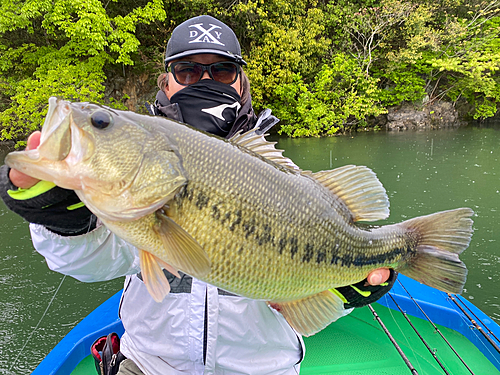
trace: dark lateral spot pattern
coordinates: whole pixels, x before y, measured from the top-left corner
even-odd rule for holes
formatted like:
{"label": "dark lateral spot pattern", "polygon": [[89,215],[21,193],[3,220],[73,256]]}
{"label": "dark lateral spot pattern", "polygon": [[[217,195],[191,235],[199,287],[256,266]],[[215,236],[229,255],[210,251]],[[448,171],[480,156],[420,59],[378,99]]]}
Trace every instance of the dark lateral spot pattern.
{"label": "dark lateral spot pattern", "polygon": [[221,223],[223,224],[230,220],[231,218],[231,212],[227,212],[223,215],[222,215],[221,219]]}
{"label": "dark lateral spot pattern", "polygon": [[399,258],[410,251],[412,251],[408,248],[397,248],[389,252],[377,254],[357,254],[357,255],[352,252],[350,252],[339,254],[333,256],[331,264],[339,265],[347,267],[355,266],[355,267],[371,265],[378,265],[386,263],[392,263],[392,261]]}
{"label": "dark lateral spot pattern", "polygon": [[289,240],[291,246],[290,248],[291,258],[293,259],[295,255],[298,251],[298,242],[297,238],[293,237]]}
{"label": "dark lateral spot pattern", "polygon": [[338,264],[340,260],[339,255],[340,243],[336,241],[333,247],[330,251],[331,255],[332,254],[330,262],[330,265],[338,265]]}
{"label": "dark lateral spot pattern", "polygon": [[231,224],[229,228],[232,231],[234,231],[237,226],[242,222],[242,215],[241,210],[237,210],[234,215],[235,217],[234,221]]}
{"label": "dark lateral spot pattern", "polygon": [[266,224],[264,224],[261,234],[258,236],[258,240],[259,246],[261,246],[265,244],[269,244],[273,245],[274,243],[274,236],[272,233],[272,229],[270,225]]}
{"label": "dark lateral spot pattern", "polygon": [[192,201],[194,197],[194,193],[192,189],[190,189],[189,185],[185,185],[179,192],[176,196],[175,195],[174,201],[178,209],[181,209],[184,203],[186,202],[190,202]]}
{"label": "dark lateral spot pattern", "polygon": [[319,250],[316,257],[316,263],[319,264],[320,264],[326,261],[326,253],[324,251],[320,250]]}
{"label": "dark lateral spot pattern", "polygon": [[196,202],[196,207],[201,210],[208,206],[209,201],[209,197],[208,196],[203,194],[204,193],[199,193],[201,194],[198,194]]}
{"label": "dark lateral spot pattern", "polygon": [[244,232],[245,234],[245,238],[247,239],[255,233],[256,229],[256,222],[254,218],[250,218],[250,220],[244,222],[243,227]]}
{"label": "dark lateral spot pattern", "polygon": [[314,252],[314,247],[312,244],[308,243],[305,246],[304,250],[304,254],[302,260],[302,262],[311,262],[309,261],[313,258]]}
{"label": "dark lateral spot pattern", "polygon": [[[316,244],[308,243],[300,245],[297,237],[289,235],[286,231],[282,231],[278,240],[272,226],[268,223],[259,222],[253,215],[247,218],[240,209],[233,211],[226,211],[223,202],[210,204],[209,196],[200,191],[196,196],[193,191],[186,186],[178,195],[180,206],[183,200],[192,201],[195,207],[200,210],[209,209],[211,217],[233,232],[240,226],[246,240],[253,239],[260,246],[267,246],[270,251],[273,247],[280,255],[288,254],[293,260],[297,254],[301,255],[300,261],[307,263],[313,262],[317,264],[328,263],[332,265],[347,267],[355,267],[386,264],[415,252],[409,247],[397,248],[387,253],[373,254],[366,253],[360,254],[354,251],[351,243],[341,245],[337,239],[334,244],[327,245],[326,243]],[[237,254],[242,254],[245,249],[241,246]]]}
{"label": "dark lateral spot pattern", "polygon": [[286,247],[287,241],[286,237],[284,238],[280,238],[279,242],[278,243],[278,250],[280,255],[284,254],[283,253],[283,251]]}
{"label": "dark lateral spot pattern", "polygon": [[181,200],[187,199],[188,201],[192,201],[194,196],[193,191],[193,190],[188,187],[190,186],[185,186],[179,194],[180,201]]}
{"label": "dark lateral spot pattern", "polygon": [[221,214],[219,207],[219,206],[214,204],[213,206],[212,204],[212,216],[216,221],[220,220]]}

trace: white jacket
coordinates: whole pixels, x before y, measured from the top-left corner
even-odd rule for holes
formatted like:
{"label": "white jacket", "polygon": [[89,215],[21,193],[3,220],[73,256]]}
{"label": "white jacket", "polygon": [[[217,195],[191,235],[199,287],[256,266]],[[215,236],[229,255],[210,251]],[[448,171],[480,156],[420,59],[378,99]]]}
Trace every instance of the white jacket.
{"label": "white jacket", "polygon": [[208,374],[227,375],[231,374],[286,375],[299,373],[299,364],[305,352],[302,339],[288,324],[284,318],[265,303],[233,295],[186,275],[180,280],[172,277],[172,292],[160,303],[156,303],[150,296],[138,273],[140,269],[136,248],[119,238],[102,226],[84,235],[71,237],[60,236],[39,225],[31,224],[30,229],[35,249],[44,256],[50,269],[68,275],[85,282],[105,281],[127,274],[119,312],[126,331],[121,340],[121,350],[125,356],[133,360],[146,375],[191,374]]}

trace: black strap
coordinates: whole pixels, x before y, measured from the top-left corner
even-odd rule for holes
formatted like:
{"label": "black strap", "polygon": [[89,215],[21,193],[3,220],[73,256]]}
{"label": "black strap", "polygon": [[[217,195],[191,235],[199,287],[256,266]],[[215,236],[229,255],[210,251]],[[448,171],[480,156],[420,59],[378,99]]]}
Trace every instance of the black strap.
{"label": "black strap", "polygon": [[256,130],[256,134],[260,135],[265,133],[269,130],[280,121],[278,118],[271,114],[271,110],[269,109],[265,109],[264,111],[260,113],[255,124],[255,128],[259,128]]}

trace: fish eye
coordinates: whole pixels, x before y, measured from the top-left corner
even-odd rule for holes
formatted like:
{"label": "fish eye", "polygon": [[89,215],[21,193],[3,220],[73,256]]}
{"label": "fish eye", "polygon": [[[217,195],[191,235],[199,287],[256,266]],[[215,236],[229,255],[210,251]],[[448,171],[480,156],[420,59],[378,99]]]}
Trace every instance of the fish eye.
{"label": "fish eye", "polygon": [[92,124],[95,128],[100,129],[104,129],[108,127],[112,124],[112,119],[111,115],[107,112],[100,110],[93,113],[92,114],[90,118]]}

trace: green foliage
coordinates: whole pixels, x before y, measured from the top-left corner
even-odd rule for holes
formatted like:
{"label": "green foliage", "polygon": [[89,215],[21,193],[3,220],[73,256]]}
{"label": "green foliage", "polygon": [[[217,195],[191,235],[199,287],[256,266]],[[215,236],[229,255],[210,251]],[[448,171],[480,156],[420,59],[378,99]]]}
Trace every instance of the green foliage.
{"label": "green foliage", "polygon": [[[102,59],[96,56],[81,62],[77,61],[66,61],[62,59],[57,59],[62,64],[56,68],[45,71],[40,70],[36,72],[34,77],[25,79],[16,83],[16,93],[11,97],[16,106],[9,107],[0,114],[0,118],[2,122],[1,139],[20,139],[24,135],[37,129],[43,121],[47,111],[46,105],[50,96],[60,96],[71,100],[84,101],[102,102],[104,87],[102,83],[105,79],[102,69]],[[58,50],[50,55],[57,56]]]}
{"label": "green foliage", "polygon": [[49,96],[55,95],[71,100],[92,101],[124,107],[123,91],[115,90],[115,81],[132,83],[135,76],[150,76],[152,81],[163,71],[162,56],[171,31],[187,18],[203,14],[213,15],[230,26],[238,36],[248,65],[245,69],[252,83],[252,99],[257,111],[269,106],[281,119],[281,132],[293,136],[316,136],[348,131],[365,124],[368,118],[383,113],[386,108],[408,102],[421,104],[442,100],[459,104],[467,101],[471,118],[483,118],[495,116],[500,99],[499,78],[500,42],[498,37],[500,0],[343,0],[333,1],[301,0],[293,2],[282,0],[149,0],[20,0],[3,0],[0,7],[0,140],[23,138],[43,121]]}
{"label": "green foliage", "polygon": [[300,75],[294,75],[294,82],[278,86],[276,93],[279,99],[274,103],[274,109],[278,116],[282,118],[286,124],[281,127],[281,132],[294,137],[332,135],[338,132],[353,130],[369,116],[377,116],[385,111],[374,98],[379,90],[376,85],[377,80],[366,75],[353,58],[349,58],[342,54],[336,54],[330,64],[323,65],[321,70],[311,84],[304,83]]}
{"label": "green foliage", "polygon": [[249,16],[248,24],[250,43],[250,50],[247,57],[249,64],[246,70],[252,84],[252,96],[257,110],[269,105],[273,100],[273,92],[280,85],[292,82],[295,75],[299,74],[304,77],[311,78],[319,71],[321,58],[327,54],[330,43],[330,39],[324,36],[324,13],[321,9],[313,7],[314,3],[303,1],[293,3],[280,0],[272,1],[258,1],[245,4],[240,3],[234,13],[237,18],[244,14]]}
{"label": "green foliage", "polygon": [[361,8],[357,11],[346,17],[346,23],[345,30],[350,40],[350,52],[356,59],[360,67],[368,74],[372,65],[379,57],[377,49],[385,44],[385,39],[392,29],[396,28],[403,24],[411,13],[414,6],[411,2],[396,0],[382,0],[379,5],[375,6]]}
{"label": "green foliage", "polygon": [[373,52],[380,60],[372,71],[375,76],[380,78],[388,90],[381,99],[385,105],[397,105],[399,100],[413,102],[417,101],[427,95],[430,102],[438,100],[446,100],[454,102],[466,100],[472,107],[471,116],[475,118],[492,117],[496,112],[496,103],[500,100],[498,85],[499,53],[498,32],[500,25],[498,15],[500,2],[470,1],[414,2],[404,23],[388,30],[384,43],[380,43],[379,50]]}
{"label": "green foliage", "polygon": [[104,97],[106,76],[104,72],[106,65],[113,64],[133,65],[131,55],[137,50],[140,43],[135,33],[138,24],[149,24],[155,20],[162,20],[166,17],[162,1],[156,0],[148,2],[142,7],[129,7],[130,12],[125,15],[107,13],[102,1],[94,0],[77,0],[31,1],[21,2],[3,1],[0,10],[0,95],[2,99],[0,118],[1,126],[0,140],[19,139],[40,126],[47,111],[47,104],[49,96],[60,96],[70,100],[105,102]]}
{"label": "green foliage", "polygon": [[380,77],[383,83],[378,95],[378,98],[384,107],[388,107],[398,105],[403,102],[420,102],[426,95],[425,87],[426,83],[419,71],[410,69],[406,64],[403,64],[392,71],[374,72],[374,77]]}
{"label": "green foliage", "polygon": [[453,55],[444,57],[429,59],[429,65],[443,73],[448,81],[448,91],[446,95],[451,99],[455,101],[463,97],[474,107],[470,114],[474,119],[492,117],[497,111],[497,104],[500,100],[500,92],[498,72],[500,67],[500,45],[497,35],[500,25],[500,17],[496,17],[485,22],[482,30],[478,30],[474,40],[464,42],[464,47]]}

